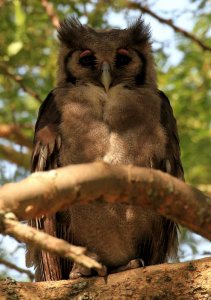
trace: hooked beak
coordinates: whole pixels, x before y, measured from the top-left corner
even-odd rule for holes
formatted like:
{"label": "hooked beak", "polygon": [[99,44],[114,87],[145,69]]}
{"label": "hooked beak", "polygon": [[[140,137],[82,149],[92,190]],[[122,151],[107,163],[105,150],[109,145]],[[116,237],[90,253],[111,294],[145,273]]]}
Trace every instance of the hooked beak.
{"label": "hooked beak", "polygon": [[111,68],[108,62],[104,61],[102,64],[101,71],[102,69],[101,79],[101,83],[102,83],[104,87],[106,92],[108,92],[110,84],[111,84],[111,79],[112,81],[111,74]]}

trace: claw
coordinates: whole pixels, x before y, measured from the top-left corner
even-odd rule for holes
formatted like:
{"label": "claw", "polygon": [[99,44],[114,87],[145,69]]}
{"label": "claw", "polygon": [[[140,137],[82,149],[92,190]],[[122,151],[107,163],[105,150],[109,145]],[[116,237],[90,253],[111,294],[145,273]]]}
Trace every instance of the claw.
{"label": "claw", "polygon": [[108,268],[104,265],[102,265],[102,268],[97,270],[96,269],[98,276],[103,277],[107,275],[108,274],[107,269]]}

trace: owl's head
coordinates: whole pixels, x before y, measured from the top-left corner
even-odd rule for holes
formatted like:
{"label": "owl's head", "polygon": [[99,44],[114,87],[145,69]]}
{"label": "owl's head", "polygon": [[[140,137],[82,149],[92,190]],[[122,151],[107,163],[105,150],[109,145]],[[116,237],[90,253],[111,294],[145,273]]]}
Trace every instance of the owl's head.
{"label": "owl's head", "polygon": [[82,25],[76,18],[70,18],[61,22],[58,32],[59,39],[61,43],[59,58],[58,85],[63,86],[70,82],[74,85],[79,85],[89,83],[102,87],[106,92],[110,88],[120,83],[126,86],[131,87],[137,86],[142,87],[156,87],[156,78],[151,48],[149,27],[145,25],[141,17],[127,29],[95,30],[87,26]]}

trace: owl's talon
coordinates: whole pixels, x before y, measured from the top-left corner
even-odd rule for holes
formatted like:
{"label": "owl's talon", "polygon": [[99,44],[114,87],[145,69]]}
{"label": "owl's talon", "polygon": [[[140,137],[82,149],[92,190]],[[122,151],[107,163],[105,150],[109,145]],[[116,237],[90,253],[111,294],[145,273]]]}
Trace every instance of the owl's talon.
{"label": "owl's talon", "polygon": [[135,259],[130,261],[129,262],[129,263],[125,265],[124,265],[112,270],[111,273],[116,273],[128,270],[135,269],[141,267],[145,266],[144,265],[144,261],[141,259]]}
{"label": "owl's talon", "polygon": [[102,265],[102,268],[95,271],[97,271],[98,276],[103,277],[107,275],[108,274],[107,267],[104,265]]}

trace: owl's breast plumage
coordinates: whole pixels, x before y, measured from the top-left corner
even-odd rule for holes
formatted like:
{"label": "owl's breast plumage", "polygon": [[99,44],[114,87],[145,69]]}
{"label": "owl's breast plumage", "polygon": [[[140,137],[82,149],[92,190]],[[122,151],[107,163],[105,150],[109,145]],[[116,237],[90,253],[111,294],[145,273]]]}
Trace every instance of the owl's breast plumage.
{"label": "owl's breast plumage", "polygon": [[[63,98],[62,113],[62,121],[60,127],[63,143],[62,149],[63,165],[101,160],[113,164],[131,164],[139,166],[158,168],[160,163],[165,159],[166,151],[166,135],[160,121],[160,99],[154,91],[143,89],[130,90],[121,85],[111,88],[107,94],[99,87],[89,85],[85,87],[75,88],[66,92]],[[143,241],[142,250],[146,251],[144,247],[156,247],[161,243],[160,234],[163,224],[163,218],[155,213],[135,207],[118,204],[111,205],[92,204],[84,206],[75,205],[69,209],[67,213],[70,217],[70,225],[74,244],[85,246],[96,253],[104,264],[111,267],[127,264],[130,260],[137,257],[139,249],[138,245]],[[146,264],[160,261],[157,256],[157,252],[152,254],[143,255]],[[104,237],[95,240],[95,236]],[[153,244],[147,245],[148,239]],[[149,255],[150,261],[146,260]]]}
{"label": "owl's breast plumage", "polygon": [[158,96],[149,90],[130,90],[121,85],[116,86],[110,89],[106,94],[102,88],[93,85],[89,85],[82,88],[76,87],[65,92],[63,96],[62,115],[62,121],[60,127],[63,143],[62,151],[63,165],[101,160],[114,164],[131,164],[149,167],[152,159],[161,160],[165,157],[165,150],[166,138],[165,133],[160,123],[160,100]]}

